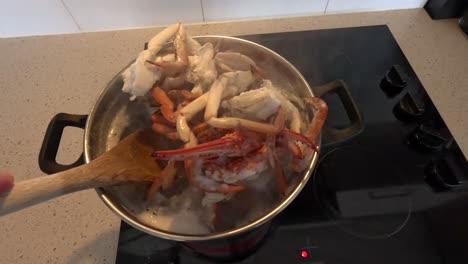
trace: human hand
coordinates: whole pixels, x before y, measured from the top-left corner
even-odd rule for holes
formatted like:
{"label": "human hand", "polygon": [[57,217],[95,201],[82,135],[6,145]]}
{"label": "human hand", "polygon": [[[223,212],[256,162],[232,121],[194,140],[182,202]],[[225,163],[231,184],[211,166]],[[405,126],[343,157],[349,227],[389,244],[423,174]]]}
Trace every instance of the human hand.
{"label": "human hand", "polygon": [[13,176],[7,173],[0,173],[0,194],[9,190],[10,190],[13,185],[14,180]]}

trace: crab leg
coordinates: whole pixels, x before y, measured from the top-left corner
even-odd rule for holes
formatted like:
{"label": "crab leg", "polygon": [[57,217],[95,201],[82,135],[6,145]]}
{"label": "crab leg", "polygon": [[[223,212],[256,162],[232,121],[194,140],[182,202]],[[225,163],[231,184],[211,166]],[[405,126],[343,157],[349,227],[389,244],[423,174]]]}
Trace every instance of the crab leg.
{"label": "crab leg", "polygon": [[152,122],[153,123],[157,123],[165,125],[169,127],[171,127],[175,128],[175,124],[170,122],[161,114],[160,110],[158,110],[153,113],[150,118]]}
{"label": "crab leg", "polygon": [[[267,164],[262,158],[266,154],[258,149],[262,147],[262,139],[255,133],[243,132],[242,134],[236,131],[226,135],[220,139],[198,145],[187,143],[185,148],[181,149],[173,150],[154,151],[151,155],[157,159],[174,161],[177,160],[184,160],[187,179],[197,187],[207,192],[229,193],[239,191],[245,188],[244,186],[230,185],[235,182],[240,178],[246,178],[256,174],[266,168]],[[217,164],[218,160],[222,162],[223,159],[216,159],[215,163],[206,159],[217,158],[221,157],[238,157],[237,161],[224,165]],[[202,171],[202,165],[207,162],[206,167]],[[226,176],[220,178],[220,174]]]}
{"label": "crab leg", "polygon": [[158,110],[151,115],[152,127],[151,127],[154,132],[161,134],[167,137],[167,138],[175,140],[178,139],[178,135],[175,129],[175,125],[171,123],[164,117],[162,115]]}
{"label": "crab leg", "polygon": [[[188,66],[189,62],[188,57],[187,43],[187,39],[185,27],[180,23],[174,39],[174,47],[176,55],[176,62],[166,62],[146,60],[146,62],[170,72],[180,72],[184,70]],[[149,43],[149,49],[151,47]]]}
{"label": "crab leg", "polygon": [[176,60],[181,63],[187,66],[189,63],[188,54],[188,50],[187,35],[185,29],[185,27],[181,24],[175,37],[174,42],[174,46],[176,53]]}
{"label": "crab leg", "polygon": [[245,153],[247,153],[254,149],[259,147],[259,145],[254,143],[254,140],[246,140],[237,132],[226,135],[220,139],[193,146],[180,149],[170,150],[159,150],[151,152],[152,157],[162,160],[184,160],[196,158],[206,158],[222,156],[241,156]]}
{"label": "crab leg", "polygon": [[170,122],[175,124],[177,116],[178,115],[177,110],[175,113],[174,110],[174,105],[172,101],[168,96],[165,91],[160,88],[156,86],[151,91],[152,98],[158,103],[161,105],[161,111],[162,115]]}
{"label": "crab leg", "polygon": [[159,190],[161,186],[161,181],[160,177],[155,177],[151,185],[147,191],[146,190],[145,199],[147,200],[151,199]]}
{"label": "crab leg", "polygon": [[[254,79],[250,71],[243,72],[242,70],[238,72],[230,72],[219,77],[213,84],[210,91],[200,96],[182,109],[177,117],[176,124],[179,137],[183,142],[189,142],[190,138],[195,138],[195,136],[188,125],[188,121],[195,115],[207,107],[209,108],[208,115],[205,110],[205,116],[217,116],[217,113],[221,99],[237,94],[244,91],[251,84]],[[228,92],[224,92],[225,88],[229,84],[233,83],[234,85],[229,87]],[[214,95],[211,95],[212,91]],[[208,101],[210,105],[208,107]]]}
{"label": "crab leg", "polygon": [[233,155],[237,156],[240,151],[232,148],[236,145],[235,141],[223,139],[200,144],[194,147],[190,148],[186,148],[171,150],[165,150],[155,151],[151,153],[152,157],[162,160],[178,160],[182,161],[187,159],[200,158],[207,159],[205,158],[217,157],[221,155],[225,155],[229,156]]}
{"label": "crab leg", "polygon": [[178,134],[180,139],[185,142],[190,142],[190,140],[196,138],[188,125],[188,121],[196,114],[205,108],[208,98],[208,93],[205,93],[190,103],[180,110],[176,120],[176,125]]}
{"label": "crab leg", "polygon": [[272,149],[266,154],[268,154],[268,158],[274,174],[275,178],[276,185],[279,193],[283,196],[285,195],[287,187],[285,178],[283,172],[282,168],[280,167],[278,163],[278,159],[275,153],[275,149],[274,148]]}
{"label": "crab leg", "polygon": [[148,200],[152,198],[161,187],[164,191],[172,187],[175,177],[177,173],[177,170],[175,166],[175,161],[169,161],[165,168],[161,171],[161,175],[160,175],[154,179],[150,187],[147,191],[145,196],[146,200]]}
{"label": "crab leg", "polygon": [[[328,108],[325,102],[321,99],[316,97],[310,98],[305,98],[305,102],[311,106],[314,113],[306,136],[301,137],[307,138],[311,142],[315,142],[316,139],[325,121],[328,112]],[[308,166],[308,162],[313,155],[313,151],[309,148],[302,148],[303,144],[302,146],[299,142],[294,144],[301,150],[302,157],[293,159],[291,164],[291,168],[296,171],[302,171]],[[286,131],[286,137],[290,139],[294,138],[303,143],[308,144],[308,142],[303,139],[301,140],[295,133],[291,131]],[[318,153],[318,147],[314,144],[313,149]]]}
{"label": "crab leg", "polygon": [[201,83],[197,83],[192,89],[191,91],[193,95],[194,94],[197,97],[201,96],[203,94],[203,90],[202,85]]}
{"label": "crab leg", "polygon": [[179,29],[181,24],[180,23],[176,23],[169,26],[163,30],[151,39],[148,43],[148,50],[155,54],[157,54],[162,48],[164,44],[168,41],[173,38]]}
{"label": "crab leg", "polygon": [[319,150],[317,145],[311,140],[307,137],[301,134],[295,132],[291,130],[284,128],[280,133],[280,135],[285,137],[288,141],[298,141],[313,149],[318,152]]}
{"label": "crab leg", "polygon": [[263,133],[271,133],[276,134],[281,132],[281,128],[277,127],[273,125],[249,120],[240,118],[230,117],[226,117],[224,118],[211,118],[206,121],[209,125],[217,128],[230,129],[234,129],[245,128],[256,132]]}
{"label": "crab leg", "polygon": [[305,102],[311,105],[312,109],[313,109],[314,115],[308,130],[307,133],[307,137],[312,140],[315,141],[320,132],[322,127],[323,127],[328,111],[328,107],[326,103],[320,98],[316,97],[313,97],[309,98],[305,98]]}
{"label": "crab leg", "polygon": [[153,131],[159,134],[161,134],[165,136],[170,139],[174,140],[178,139],[178,135],[176,130],[173,128],[163,124],[159,123],[153,123],[151,127]]}
{"label": "crab leg", "polygon": [[160,62],[156,61],[146,60],[145,62],[163,69],[163,70],[171,72],[181,72],[188,66],[179,61],[173,62]]}
{"label": "crab leg", "polygon": [[[277,186],[278,192],[283,196],[285,195],[287,187],[285,178],[283,172],[282,168],[279,166],[276,148],[276,134],[269,133],[267,136],[265,144],[268,150],[267,154],[270,165],[272,167],[273,173],[275,177],[275,181]],[[285,118],[284,113],[281,107],[280,107],[274,121],[274,125],[283,129],[285,124]]]}
{"label": "crab leg", "polygon": [[294,142],[289,142],[288,144],[288,148],[291,152],[292,153],[294,158],[297,159],[302,159],[303,157],[302,151],[298,145]]}
{"label": "crab leg", "polygon": [[227,85],[228,81],[227,77],[223,75],[214,82],[209,92],[208,93],[208,103],[207,103],[204,115],[204,119],[208,121],[212,118],[213,118],[217,117],[218,111],[219,106],[223,96],[223,93]]}
{"label": "crab leg", "polygon": [[161,186],[163,190],[167,190],[171,188],[173,185],[175,178],[177,174],[177,169],[175,165],[175,161],[169,161],[165,168],[162,170],[161,175],[162,183],[161,181]]}
{"label": "crab leg", "polygon": [[191,130],[189,126],[187,121],[187,117],[183,114],[179,113],[176,123],[177,132],[179,136],[180,139],[185,142],[190,142],[190,139],[195,138],[195,136]]}
{"label": "crab leg", "polygon": [[220,103],[223,98],[223,94],[225,90],[228,83],[228,78],[224,75],[215,81],[211,88],[209,92],[208,102],[206,106],[205,113],[204,117],[206,122],[211,126],[218,128],[230,129],[233,128],[246,128],[250,130],[262,133],[272,133],[276,134],[280,132],[282,128],[269,124],[262,123],[240,118],[231,117],[219,118],[217,116]]}
{"label": "crab leg", "polygon": [[197,98],[187,105],[181,110],[179,114],[184,116],[183,117],[188,121],[189,120],[195,115],[201,111],[205,108],[208,101],[209,92],[197,97]]}

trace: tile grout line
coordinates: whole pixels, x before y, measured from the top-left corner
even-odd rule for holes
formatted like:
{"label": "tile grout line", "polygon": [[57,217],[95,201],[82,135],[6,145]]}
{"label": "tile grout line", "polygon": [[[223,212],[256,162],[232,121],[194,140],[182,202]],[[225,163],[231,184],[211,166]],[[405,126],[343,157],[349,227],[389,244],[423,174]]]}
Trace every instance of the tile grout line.
{"label": "tile grout line", "polygon": [[73,15],[66,4],[65,4],[64,0],[60,0],[60,1],[67,12],[69,14],[76,25],[79,31],[79,32],[83,32],[82,29]]}
{"label": "tile grout line", "polygon": [[327,12],[328,7],[329,3],[331,0],[327,0],[326,6],[325,7],[324,14],[328,13]]}
{"label": "tile grout line", "polygon": [[200,0],[201,7],[202,11],[202,16],[203,22],[206,22],[205,17],[203,4],[203,0]]}

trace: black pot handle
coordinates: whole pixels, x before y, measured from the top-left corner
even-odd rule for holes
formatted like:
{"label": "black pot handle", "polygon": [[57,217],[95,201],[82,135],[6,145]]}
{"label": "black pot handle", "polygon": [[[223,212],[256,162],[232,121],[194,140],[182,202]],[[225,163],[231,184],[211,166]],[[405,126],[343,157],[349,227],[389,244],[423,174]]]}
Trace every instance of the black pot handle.
{"label": "black pot handle", "polygon": [[336,93],[343,105],[348,117],[350,121],[350,125],[344,128],[336,128],[325,125],[322,130],[322,144],[328,144],[337,143],[346,139],[348,139],[357,135],[363,130],[364,126],[362,118],[356,104],[353,99],[349,90],[345,82],[341,80],[336,80],[321,86],[312,88],[316,97],[322,97],[327,94],[331,94]]}
{"label": "black pot handle", "polygon": [[84,157],[83,152],[80,156],[77,161],[71,164],[67,165],[60,164],[56,162],[56,157],[63,132],[64,128],[68,126],[76,127],[84,129],[88,115],[75,115],[63,113],[59,113],[51,120],[46,131],[39,155],[39,159],[38,160],[40,169],[45,173],[50,174],[56,173],[70,169],[78,166],[84,164]]}

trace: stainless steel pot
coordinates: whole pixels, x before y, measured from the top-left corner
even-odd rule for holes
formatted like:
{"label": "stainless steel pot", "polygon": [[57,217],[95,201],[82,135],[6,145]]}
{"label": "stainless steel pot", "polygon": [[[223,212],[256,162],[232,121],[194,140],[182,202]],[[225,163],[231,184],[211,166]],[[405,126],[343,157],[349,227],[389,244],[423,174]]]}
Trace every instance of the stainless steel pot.
{"label": "stainless steel pot", "polygon": [[[62,114],[57,115],[51,122],[48,129],[39,161],[41,169],[47,173],[53,173],[79,165],[81,160],[88,163],[113,146],[121,139],[136,129],[149,126],[149,113],[142,102],[134,101],[129,101],[129,95],[121,92],[123,81],[119,72],[102,92],[86,120],[86,116],[78,116]],[[295,199],[309,179],[312,172],[317,162],[317,154],[314,155],[309,166],[302,174],[302,178],[292,190],[274,209],[250,223],[238,228],[224,232],[201,235],[191,235],[174,233],[158,229],[141,222],[126,208],[119,201],[113,192],[106,188],[97,189],[97,193],[107,206],[124,221],[143,232],[169,240],[186,242],[185,245],[204,254],[213,254],[217,255],[242,249],[242,246],[232,246],[236,243],[251,248],[259,243],[266,232],[269,222]],[[204,36],[195,38],[202,44],[207,42],[216,43],[222,41],[222,49],[240,52],[252,58],[262,68],[271,75],[272,81],[280,87],[288,90],[299,97],[310,97],[314,95],[306,80],[294,66],[275,52],[258,44],[238,38],[217,36]],[[84,128],[84,150],[82,158],[73,164],[64,166],[56,163],[55,157],[64,126],[74,126]],[[165,50],[169,51],[173,45],[167,44]],[[213,250],[212,245],[216,245],[217,250]]]}

